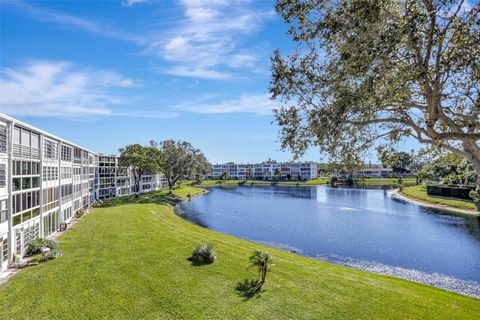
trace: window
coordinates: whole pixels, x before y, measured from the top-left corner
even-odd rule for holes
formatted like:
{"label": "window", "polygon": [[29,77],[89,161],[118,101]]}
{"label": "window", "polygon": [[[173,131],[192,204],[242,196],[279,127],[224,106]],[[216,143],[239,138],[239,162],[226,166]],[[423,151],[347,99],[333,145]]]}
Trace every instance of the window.
{"label": "window", "polygon": [[71,147],[64,145],[62,145],[61,152],[61,160],[66,161],[71,161],[72,159],[72,151]]}
{"label": "window", "polygon": [[30,132],[26,130],[22,129],[21,134],[21,145],[24,146],[29,147],[31,146],[30,137]]}
{"label": "window", "polygon": [[12,191],[16,191],[21,190],[21,178],[13,178],[12,181],[13,182],[12,185]]}
{"label": "window", "polygon": [[7,261],[8,259],[8,239],[3,239],[2,244],[2,257],[3,261]]}
{"label": "window", "polygon": [[20,144],[20,140],[21,132],[20,128],[16,127],[14,129],[13,139],[13,143],[16,144]]}
{"label": "window", "polygon": [[6,165],[4,164],[0,164],[0,188],[5,187],[6,185]]}
{"label": "window", "polygon": [[7,152],[7,127],[5,126],[0,126],[0,152],[5,153]]}
{"label": "window", "polygon": [[30,189],[31,187],[31,178],[22,178],[22,190],[25,189]]}
{"label": "window", "polygon": [[1,200],[0,203],[0,223],[4,222],[8,220],[8,213],[7,200]]}
{"label": "window", "polygon": [[44,146],[43,155],[45,159],[49,159],[54,160],[58,159],[58,143],[45,139],[44,140]]}
{"label": "window", "polygon": [[31,133],[31,147],[33,148],[37,148],[38,150],[40,146],[40,142],[39,135],[35,133]]}
{"label": "window", "polygon": [[39,191],[37,190],[38,191],[23,192],[25,193],[16,194],[12,196],[12,201],[13,215],[33,208],[34,207],[38,206],[39,198]]}

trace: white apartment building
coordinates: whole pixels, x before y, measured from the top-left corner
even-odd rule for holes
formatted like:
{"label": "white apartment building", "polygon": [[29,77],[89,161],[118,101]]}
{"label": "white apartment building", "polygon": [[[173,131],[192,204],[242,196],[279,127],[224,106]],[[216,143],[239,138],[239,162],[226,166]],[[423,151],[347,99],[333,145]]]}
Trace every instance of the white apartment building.
{"label": "white apartment building", "polygon": [[[135,191],[129,168],[120,168],[116,156],[100,156],[96,153],[44,131],[0,113],[0,272],[6,269],[13,259],[14,255],[24,256],[29,243],[39,237],[47,238],[57,231],[61,223],[70,221],[76,211],[82,208],[86,209],[96,200],[131,194]],[[143,176],[140,192],[151,191],[162,188],[167,184],[162,174]]]}
{"label": "white apartment building", "polygon": [[[130,168],[120,166],[118,162],[118,157],[113,155],[104,155],[100,154],[98,163],[97,186],[98,195],[97,198],[102,200],[134,194],[135,192],[135,182]],[[139,187],[139,193],[147,192],[162,189],[167,187],[167,182],[164,174],[146,174],[141,176]]]}
{"label": "white apartment building", "polygon": [[212,173],[206,178],[213,179],[219,179],[225,172],[229,179],[237,179],[241,180],[254,179],[266,179],[268,180],[276,178],[284,180],[310,180],[318,177],[317,164],[316,162],[280,163],[270,161],[256,164],[235,164],[231,163],[223,164],[216,164],[212,165]]}

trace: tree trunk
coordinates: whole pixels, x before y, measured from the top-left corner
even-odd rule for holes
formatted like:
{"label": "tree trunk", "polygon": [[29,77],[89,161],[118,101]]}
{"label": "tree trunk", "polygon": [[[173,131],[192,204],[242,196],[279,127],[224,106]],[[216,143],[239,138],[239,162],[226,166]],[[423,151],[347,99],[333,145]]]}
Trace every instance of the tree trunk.
{"label": "tree trunk", "polygon": [[471,162],[477,175],[477,187],[480,187],[480,147],[476,144],[475,140],[470,142],[464,142],[463,144],[463,148],[466,154],[465,155],[467,159]]}

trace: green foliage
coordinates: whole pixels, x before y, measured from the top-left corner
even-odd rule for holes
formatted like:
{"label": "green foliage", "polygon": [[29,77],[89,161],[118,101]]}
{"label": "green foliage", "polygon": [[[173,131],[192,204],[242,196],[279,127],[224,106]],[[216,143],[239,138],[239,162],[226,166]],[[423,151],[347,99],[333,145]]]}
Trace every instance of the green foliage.
{"label": "green foliage", "polygon": [[166,176],[169,189],[172,190],[178,182],[180,182],[183,177],[197,177],[204,176],[210,172],[211,168],[210,164],[205,156],[200,149],[195,148],[188,142],[184,141],[164,140],[159,143],[152,141],[151,145],[163,154],[163,162],[162,171]]}
{"label": "green foliage", "polygon": [[464,157],[450,153],[432,160],[424,164],[417,174],[420,179],[426,181],[434,181],[448,184],[459,185],[459,184],[472,186],[476,184],[477,180],[477,175],[472,164]]}
{"label": "green foliage", "polygon": [[141,177],[146,174],[158,173],[162,170],[163,162],[163,153],[155,147],[151,141],[152,146],[142,146],[139,144],[132,144],[120,149],[119,164],[120,166],[129,167],[132,169],[136,191],[138,193]]}
{"label": "green foliage", "polygon": [[251,266],[255,266],[258,270],[260,275],[259,288],[265,283],[267,273],[270,271],[273,264],[272,262],[273,260],[272,256],[267,252],[263,251],[259,249],[256,249],[250,257],[249,260]]}
{"label": "green foliage", "polygon": [[392,168],[394,172],[399,173],[404,173],[410,170],[410,166],[412,165],[413,161],[413,156],[406,152],[400,151],[396,151],[391,148],[377,147],[378,156],[381,161],[383,166]]}
{"label": "green foliage", "polygon": [[224,171],[219,177],[220,180],[228,180],[229,178],[229,173],[226,171]]}
{"label": "green foliage", "polygon": [[193,251],[191,256],[189,259],[192,263],[194,265],[199,265],[197,266],[203,265],[210,264],[216,261],[217,257],[216,252],[214,245],[210,243],[207,243],[203,245],[197,245]]}
{"label": "green foliage", "polygon": [[77,219],[82,217],[83,216],[85,212],[84,208],[82,208],[78,209],[75,213],[75,216]]}
{"label": "green foliage", "polygon": [[391,145],[411,137],[422,144],[466,155],[480,174],[480,127],[478,102],[480,74],[480,3],[475,1],[466,8],[464,0],[438,1],[302,0],[277,0],[275,9],[288,26],[288,35],[294,43],[296,50],[287,56],[276,49],[272,58],[270,94],[284,106],[275,111],[276,121],[280,127],[282,148],[289,149],[297,156],[302,155],[311,145],[318,146],[334,161],[356,164],[377,141]]}
{"label": "green foliage", "polygon": [[26,252],[28,256],[34,255],[40,253],[42,248],[48,248],[53,249],[57,247],[58,245],[55,241],[41,238],[38,238],[31,242],[30,242],[27,248]]}

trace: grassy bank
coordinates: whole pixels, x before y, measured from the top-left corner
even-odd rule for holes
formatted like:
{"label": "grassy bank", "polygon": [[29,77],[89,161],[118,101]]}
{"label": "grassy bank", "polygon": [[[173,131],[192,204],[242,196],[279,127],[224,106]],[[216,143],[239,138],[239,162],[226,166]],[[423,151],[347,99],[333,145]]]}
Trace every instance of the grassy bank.
{"label": "grassy bank", "polygon": [[410,198],[438,205],[444,205],[456,208],[464,209],[468,210],[477,211],[476,205],[471,201],[464,200],[460,199],[443,197],[437,196],[431,196],[427,194],[427,189],[425,185],[418,185],[404,188],[401,193],[402,194]]}
{"label": "grassy bank", "polygon": [[[478,319],[480,315],[480,301],[438,289],[398,279],[367,273],[306,258],[211,231],[185,221],[175,215],[171,206],[179,199],[162,191],[134,198],[116,199],[86,215],[75,227],[60,238],[62,257],[24,270],[0,288],[1,316],[6,319],[40,318],[45,319],[153,319],[325,319]],[[275,264],[260,295],[247,300],[236,293],[235,288],[238,281],[254,278],[257,274],[253,268],[247,269],[248,257],[255,248],[267,249],[275,258]],[[194,246],[209,241],[217,247],[218,261],[208,266],[194,267],[187,260]],[[176,195],[184,197],[202,192],[199,188],[183,186],[175,191]]]}
{"label": "grassy bank", "polygon": [[[359,185],[372,186],[389,186],[396,187],[398,184],[399,179],[397,178],[367,178],[363,179],[355,179],[355,183]],[[407,185],[415,185],[416,183],[416,178],[403,178],[402,180],[402,184]]]}

